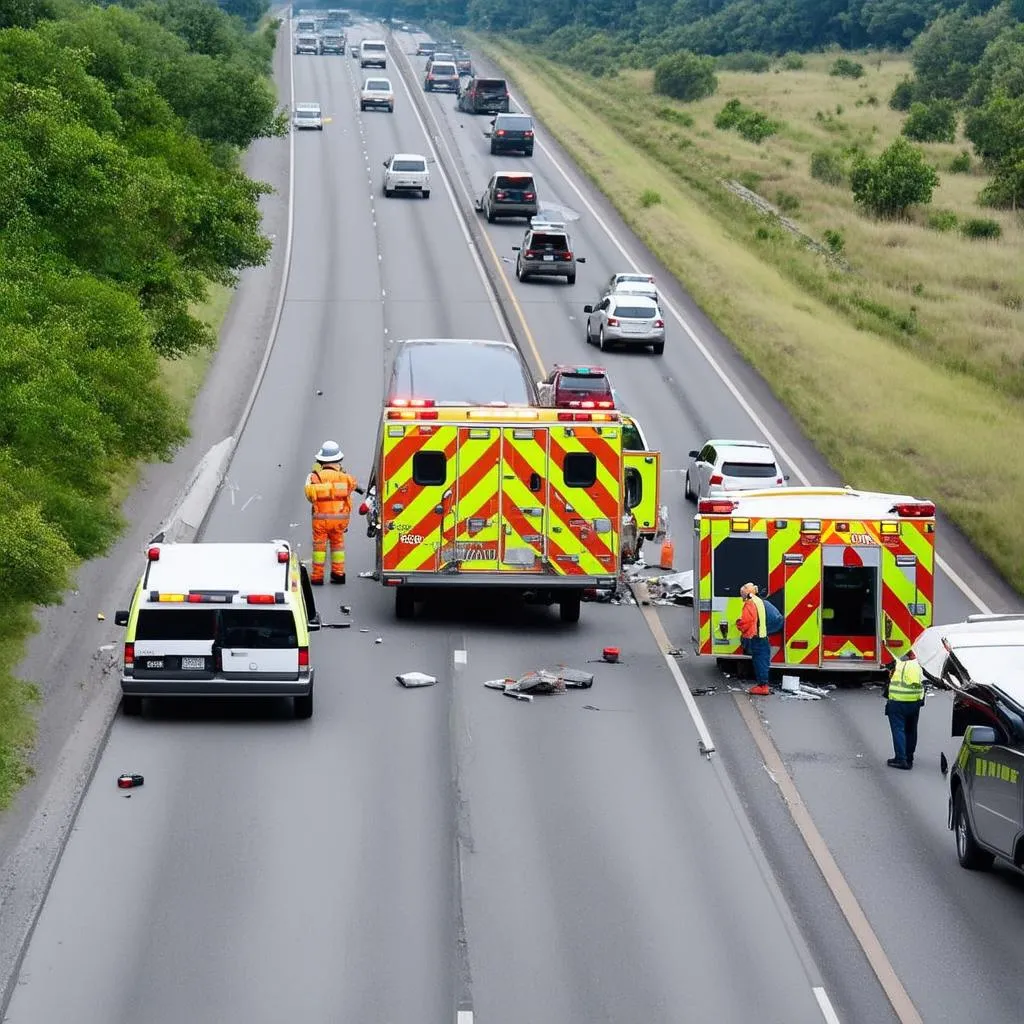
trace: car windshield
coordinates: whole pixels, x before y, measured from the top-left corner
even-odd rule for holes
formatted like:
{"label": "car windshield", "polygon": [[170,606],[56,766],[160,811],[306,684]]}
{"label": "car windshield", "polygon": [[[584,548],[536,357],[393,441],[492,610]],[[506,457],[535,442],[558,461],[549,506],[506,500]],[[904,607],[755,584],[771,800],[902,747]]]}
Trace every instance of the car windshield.
{"label": "car windshield", "polygon": [[392,164],[392,170],[396,171],[413,172],[421,172],[425,170],[426,166],[423,160],[407,160],[394,160]]}
{"label": "car windshield", "polygon": [[533,186],[532,178],[525,176],[521,176],[499,175],[494,183],[497,189],[509,189],[532,190]]}
{"label": "car windshield", "polygon": [[775,463],[755,463],[732,461],[725,461],[722,466],[722,475],[731,477],[762,478],[772,478],[778,475]]}
{"label": "car windshield", "polygon": [[563,390],[571,391],[602,392],[611,393],[610,383],[606,377],[595,375],[578,375],[562,374],[559,379],[559,387]]}
{"label": "car windshield", "polygon": [[654,319],[657,315],[656,307],[639,305],[635,306],[631,306],[615,305],[615,315],[627,319]]}
{"label": "car windshield", "polygon": [[317,109],[299,109],[296,113],[298,118],[303,119],[316,119],[320,117],[320,111]]}
{"label": "car windshield", "polygon": [[619,274],[612,280],[617,283],[640,283],[649,284],[653,283],[648,275],[628,274]]}
{"label": "car windshield", "polygon": [[435,63],[432,70],[435,77],[455,77],[457,74],[457,69],[454,64]]}
{"label": "car windshield", "polygon": [[522,131],[532,129],[532,119],[524,116],[504,116],[497,119],[495,126],[496,129],[502,129],[508,131]]}
{"label": "car windshield", "polygon": [[389,82],[378,80],[373,80],[368,82],[366,88],[370,90],[390,91],[391,87]]}
{"label": "car windshield", "polygon": [[568,250],[568,243],[566,235],[534,233],[531,240],[530,248],[563,251]]}
{"label": "car windshield", "polygon": [[477,90],[486,94],[498,94],[503,95],[506,91],[506,83],[502,80],[477,80]]}
{"label": "car windshield", "polygon": [[386,46],[382,43],[362,43],[363,49],[369,52],[383,52]]}

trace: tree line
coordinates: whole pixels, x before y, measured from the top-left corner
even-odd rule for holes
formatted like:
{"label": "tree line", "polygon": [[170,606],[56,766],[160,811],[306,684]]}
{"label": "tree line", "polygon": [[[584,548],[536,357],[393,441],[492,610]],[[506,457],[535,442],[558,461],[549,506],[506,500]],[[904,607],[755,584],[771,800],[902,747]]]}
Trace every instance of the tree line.
{"label": "tree line", "polygon": [[270,187],[249,179],[241,170],[239,153],[255,139],[287,131],[269,76],[277,26],[250,30],[266,8],[266,0],[233,14],[206,0],[148,0],[101,7],[78,0],[0,0],[0,382],[0,622],[19,605],[57,602],[77,561],[101,553],[121,528],[114,484],[128,464],[169,456],[187,434],[186,413],[169,400],[161,380],[161,358],[179,358],[215,342],[210,329],[192,313],[212,282],[231,286],[242,269],[265,263],[271,245],[262,233],[258,200]]}

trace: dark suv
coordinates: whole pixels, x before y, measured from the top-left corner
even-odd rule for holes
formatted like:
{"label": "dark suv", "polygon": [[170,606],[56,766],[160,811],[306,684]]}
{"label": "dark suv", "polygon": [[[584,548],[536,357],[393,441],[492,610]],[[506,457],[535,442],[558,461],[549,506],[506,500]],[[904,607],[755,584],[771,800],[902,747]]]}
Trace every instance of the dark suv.
{"label": "dark suv", "polygon": [[487,216],[488,221],[492,223],[500,217],[522,217],[530,219],[537,215],[539,209],[535,184],[532,174],[527,172],[501,171],[493,174],[484,193],[476,203],[476,207]]}
{"label": "dark suv", "polygon": [[534,151],[534,124],[531,116],[519,113],[502,113],[493,119],[490,131],[484,133],[490,137],[490,153],[522,152],[525,156],[532,156]]}
{"label": "dark suv", "polygon": [[499,114],[508,112],[510,100],[506,81],[502,79],[494,79],[473,77],[459,95],[458,108],[469,114]]}
{"label": "dark suv", "polygon": [[517,251],[516,276],[522,282],[533,276],[564,276],[570,286],[576,283],[576,263],[585,263],[585,257],[576,257],[573,251],[571,238],[564,223],[534,219],[526,232],[521,246],[515,246],[512,250]]}

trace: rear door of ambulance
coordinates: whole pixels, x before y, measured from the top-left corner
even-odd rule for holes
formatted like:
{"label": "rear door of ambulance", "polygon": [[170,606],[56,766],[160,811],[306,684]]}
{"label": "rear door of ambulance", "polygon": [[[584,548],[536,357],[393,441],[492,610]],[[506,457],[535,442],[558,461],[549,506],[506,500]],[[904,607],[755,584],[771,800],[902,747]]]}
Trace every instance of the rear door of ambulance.
{"label": "rear door of ambulance", "polygon": [[453,515],[445,522],[444,537],[440,558],[441,567],[457,562],[462,573],[495,573],[499,568],[501,530],[500,479],[502,432],[500,425],[491,424],[457,426],[456,472]]}
{"label": "rear door of ambulance", "polygon": [[437,573],[442,549],[448,546],[455,526],[458,432],[458,425],[402,418],[403,414],[398,414],[385,422],[380,480],[381,572],[385,576]]}
{"label": "rear door of ambulance", "polygon": [[500,537],[500,571],[507,573],[543,573],[550,556],[549,543],[550,520],[549,515],[550,490],[549,443],[549,426],[525,423],[520,426],[506,425],[501,430],[502,439],[499,474],[499,495],[501,522]]}
{"label": "rear door of ambulance", "polygon": [[584,423],[552,424],[549,428],[548,526],[548,563],[559,575],[610,578],[617,576],[619,565],[619,537],[622,512],[621,498],[623,471],[620,423],[599,426]]}

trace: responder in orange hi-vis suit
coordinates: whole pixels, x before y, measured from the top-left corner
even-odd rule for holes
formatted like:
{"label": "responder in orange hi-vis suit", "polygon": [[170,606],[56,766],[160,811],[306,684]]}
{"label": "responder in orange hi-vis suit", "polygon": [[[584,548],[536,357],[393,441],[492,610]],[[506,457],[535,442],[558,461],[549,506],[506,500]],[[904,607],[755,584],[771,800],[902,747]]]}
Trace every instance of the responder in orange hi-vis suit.
{"label": "responder in orange hi-vis suit", "polygon": [[331,549],[331,561],[330,578],[332,583],[342,584],[346,583],[344,539],[350,522],[352,492],[364,494],[354,477],[344,472],[341,465],[344,456],[337,442],[329,440],[324,442],[316,456],[315,464],[305,483],[305,496],[312,506],[312,524],[313,550],[310,583],[321,586],[324,582],[328,543]]}

